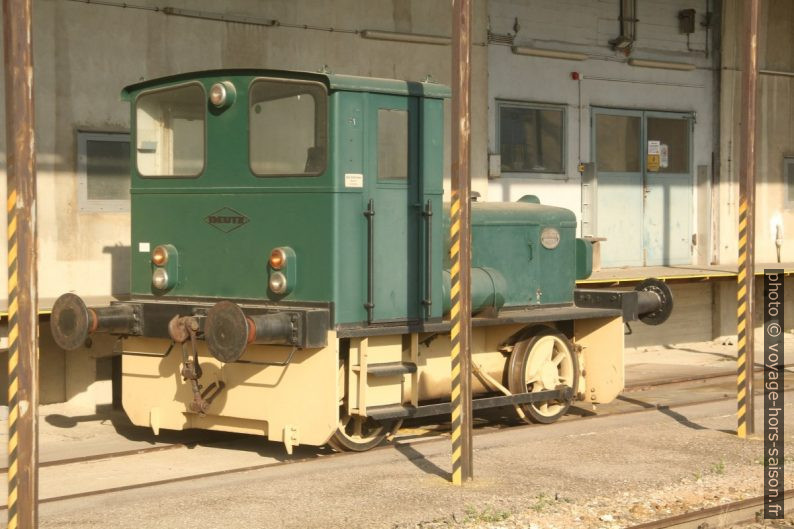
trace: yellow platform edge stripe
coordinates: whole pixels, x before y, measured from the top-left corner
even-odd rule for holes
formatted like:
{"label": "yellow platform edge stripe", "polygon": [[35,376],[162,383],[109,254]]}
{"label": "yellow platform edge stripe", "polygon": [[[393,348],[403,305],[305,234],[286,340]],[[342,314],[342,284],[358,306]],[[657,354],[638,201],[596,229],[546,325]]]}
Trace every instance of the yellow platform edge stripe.
{"label": "yellow platform edge stripe", "polygon": [[[698,279],[725,278],[738,277],[738,272],[714,272],[716,273],[702,274],[680,275],[658,276],[653,276],[658,279],[663,280]],[[640,282],[651,276],[646,276],[642,277],[610,278],[587,279],[577,280],[575,284],[597,284],[610,283],[633,282]],[[794,275],[794,269],[783,270],[783,275]],[[754,276],[764,276],[763,270],[754,272]]]}

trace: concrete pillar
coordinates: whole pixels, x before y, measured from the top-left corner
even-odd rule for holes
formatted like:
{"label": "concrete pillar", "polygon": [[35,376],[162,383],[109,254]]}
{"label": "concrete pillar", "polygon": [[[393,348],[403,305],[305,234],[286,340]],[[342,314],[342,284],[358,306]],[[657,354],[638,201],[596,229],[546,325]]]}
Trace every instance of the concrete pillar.
{"label": "concrete pillar", "polygon": [[717,341],[723,342],[730,341],[735,344],[737,333],[737,286],[735,280],[732,279],[716,280],[712,283],[712,338]]}

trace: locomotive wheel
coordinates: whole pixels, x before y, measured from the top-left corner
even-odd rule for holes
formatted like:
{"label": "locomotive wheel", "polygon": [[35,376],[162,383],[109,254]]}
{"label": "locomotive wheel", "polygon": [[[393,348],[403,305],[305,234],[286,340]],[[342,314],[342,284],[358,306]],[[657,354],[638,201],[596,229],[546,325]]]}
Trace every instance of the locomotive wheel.
{"label": "locomotive wheel", "polygon": [[341,408],[340,413],[340,419],[338,429],[327,443],[337,451],[350,451],[361,452],[369,450],[379,445],[396,427],[398,421],[379,422],[367,417],[351,416]]}
{"label": "locomotive wheel", "polygon": [[[509,389],[514,394],[555,389],[562,385],[571,387],[574,394],[578,386],[579,374],[578,359],[568,338],[553,328],[542,326],[535,329],[531,337],[516,343],[510,358],[508,375]],[[553,400],[524,404],[520,406],[527,417],[527,422],[552,423],[564,415],[572,403],[573,397],[569,400]]]}

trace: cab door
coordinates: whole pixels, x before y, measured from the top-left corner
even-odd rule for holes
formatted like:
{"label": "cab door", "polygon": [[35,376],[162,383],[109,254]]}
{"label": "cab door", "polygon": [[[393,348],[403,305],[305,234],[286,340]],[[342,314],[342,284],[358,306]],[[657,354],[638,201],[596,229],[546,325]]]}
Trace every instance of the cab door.
{"label": "cab door", "polygon": [[420,217],[422,213],[419,189],[418,132],[418,98],[369,93],[366,140],[366,154],[364,182],[364,222],[368,222],[366,246],[368,250],[368,298],[365,306],[369,305],[369,323],[419,319],[421,315],[420,306]]}

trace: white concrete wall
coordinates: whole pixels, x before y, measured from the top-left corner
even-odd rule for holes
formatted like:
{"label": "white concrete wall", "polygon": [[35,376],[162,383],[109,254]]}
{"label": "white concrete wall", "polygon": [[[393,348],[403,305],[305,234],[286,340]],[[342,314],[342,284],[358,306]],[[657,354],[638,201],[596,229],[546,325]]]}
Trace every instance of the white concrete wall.
{"label": "white concrete wall", "polygon": [[[489,151],[497,154],[499,147],[496,143],[496,99],[504,99],[565,105],[567,112],[567,150],[565,174],[529,174],[512,177],[504,176],[490,181],[488,199],[493,201],[514,200],[525,194],[537,194],[542,203],[570,208],[581,219],[581,179],[577,164],[592,161],[590,111],[593,106],[631,109],[694,112],[696,117],[693,160],[693,181],[698,164],[710,166],[714,143],[713,120],[715,96],[713,60],[700,51],[688,51],[686,35],[679,33],[677,12],[692,7],[698,8],[698,22],[705,11],[705,3],[682,0],[651,1],[638,0],[638,39],[630,57],[696,64],[697,70],[687,72],[634,67],[627,64],[626,55],[611,50],[608,41],[618,35],[618,1],[568,0],[564,1],[544,0],[521,1],[491,0],[489,6],[491,32],[499,34],[514,33],[513,27],[517,17],[520,29],[515,36],[515,45],[585,53],[589,58],[583,61],[561,60],[514,55],[506,45],[490,44],[488,61]],[[706,31],[698,23],[696,31],[690,38],[690,48],[704,51]],[[698,193],[695,189],[691,214],[693,230],[697,225]],[[697,236],[701,244],[707,244],[709,232]],[[572,81],[571,72],[579,72],[582,81]],[[581,87],[581,122],[579,108],[579,91]]]}
{"label": "white concrete wall", "polygon": [[[77,131],[126,132],[129,127],[129,106],[118,98],[122,87],[140,80],[205,69],[245,67],[317,71],[325,65],[336,73],[423,81],[429,75],[439,83],[451,83],[451,47],[371,40],[352,32],[367,29],[438,35],[451,35],[450,2],[427,2],[419,0],[336,0],[328,3],[311,0],[228,0],[224,2],[205,0],[132,0],[127,3],[144,9],[116,7],[68,0],[34,0],[34,69],[38,182],[39,283],[40,309],[47,310],[59,294],[71,290],[90,300],[104,304],[112,294],[128,293],[130,213],[84,213],[78,207],[77,156]],[[43,320],[41,351],[46,392],[42,392],[42,403],[68,399],[91,404],[109,400],[109,385],[97,380],[97,364],[93,357],[107,352],[113,340],[98,340],[93,351],[77,351],[66,355],[53,344]],[[473,47],[473,174],[480,175],[473,188],[486,192],[487,112],[487,65],[485,0],[474,0],[474,41],[481,45]],[[151,8],[168,6],[220,15],[239,15],[280,21],[278,27],[267,27],[167,15]],[[5,194],[4,149],[0,158],[0,196]],[[7,306],[6,282],[0,280],[0,311]],[[449,141],[446,142],[445,176],[449,181]],[[6,245],[0,245],[0,264],[6,261]],[[0,127],[0,145],[4,144],[5,127]],[[0,230],[5,230],[5,216],[0,216]],[[0,119],[4,119],[4,106],[0,104]]]}
{"label": "white concrete wall", "polygon": [[[450,35],[450,3],[413,0],[338,0],[330,3],[307,0],[226,0],[130,0],[140,6],[169,6],[217,13],[279,19],[281,27],[265,27],[168,16],[160,12],[56,0],[34,0],[34,36],[39,194],[38,208],[41,306],[46,309],[55,297],[68,289],[94,299],[124,292],[128,284],[129,213],[82,213],[77,208],[76,131],[127,131],[130,111],[117,95],[124,84],[185,71],[230,67],[258,67],[315,70],[326,64],[333,72],[421,80],[428,74],[443,84],[451,81],[451,47],[367,40],[355,34],[289,27],[306,25],[349,30],[368,29]],[[472,155],[473,188],[491,201],[514,200],[527,193],[540,195],[542,202],[567,207],[581,215],[581,181],[576,164],[590,161],[590,106],[696,112],[693,167],[710,164],[715,142],[713,109],[718,98],[712,61],[703,52],[687,50],[686,36],[678,34],[677,11],[694,6],[702,16],[706,2],[639,0],[638,39],[632,57],[695,63],[697,71],[681,72],[630,67],[622,54],[611,51],[606,42],[617,35],[618,0],[474,0]],[[495,151],[495,100],[500,98],[563,104],[567,107],[567,147],[566,174],[487,180],[487,153]],[[760,127],[765,135],[759,146],[765,157],[758,172],[772,185],[759,188],[759,259],[770,258],[768,225],[777,212],[784,220],[784,260],[794,260],[794,216],[780,205],[780,155],[793,152],[791,129],[790,80],[762,78]],[[735,262],[739,89],[735,35],[739,35],[739,0],[725,0],[725,60],[722,76],[722,160],[718,195],[719,239],[715,241],[721,262]],[[77,397],[95,403],[104,384],[95,383],[96,363],[83,351],[60,357],[45,335],[42,342],[42,361],[51,377],[46,401]],[[792,61],[790,0],[772,0],[761,24],[771,24],[764,38],[762,67],[794,69]],[[498,34],[512,33],[516,17],[521,27],[514,41],[518,45],[583,52],[591,58],[579,62],[515,56],[506,45],[487,44],[486,26]],[[692,226],[703,226],[698,233],[698,255],[710,257],[710,222],[701,223],[711,190],[708,186],[694,190]],[[705,30],[698,25],[689,47],[704,50]],[[582,118],[579,122],[579,86],[569,78],[573,70],[581,73]],[[5,194],[4,163],[0,167],[0,195]],[[5,305],[5,282],[0,281],[0,308]],[[652,338],[638,330],[637,343],[649,343]],[[0,244],[0,263],[5,262],[5,246]],[[691,339],[709,334],[705,326]],[[5,229],[5,217],[0,215],[0,229]],[[449,140],[445,173],[449,172]]]}
{"label": "white concrete wall", "polygon": [[[85,213],[78,210],[76,167],[76,131],[126,131],[129,126],[129,106],[118,99],[122,86],[144,79],[197,70],[236,67],[255,67],[316,71],[325,65],[335,73],[417,80],[430,75],[440,83],[450,84],[451,47],[370,40],[351,32],[304,29],[302,25],[358,31],[368,29],[439,35],[451,35],[450,3],[413,0],[338,0],[330,3],[307,0],[236,0],[221,2],[206,0],[136,0],[128,3],[150,8],[162,6],[279,20],[279,27],[266,27],[171,16],[147,9],[124,8],[62,0],[35,0],[34,5],[34,65],[38,163],[39,289],[42,309],[47,309],[59,294],[72,290],[89,299],[101,299],[128,291],[129,213]],[[486,163],[486,105],[475,102],[486,97],[486,47],[476,45],[473,56],[473,173],[484,176]],[[474,1],[475,42],[485,42],[485,0]],[[0,305],[6,307],[6,284],[0,280]],[[473,186],[485,193],[486,180],[482,177]],[[5,246],[0,244],[0,262],[5,262]],[[0,194],[5,194],[4,179],[0,171]],[[0,229],[5,229],[5,216],[1,216]]]}
{"label": "white concrete wall", "polygon": [[[794,156],[794,103],[794,78],[786,75],[770,75],[762,73],[758,78],[756,144],[756,205],[755,254],[757,263],[774,263],[777,259],[776,237],[778,225],[782,226],[781,262],[794,262],[794,203],[787,203],[783,171],[783,156]],[[723,263],[735,263],[737,259],[739,180],[741,165],[741,150],[740,127],[742,107],[742,74],[744,15],[744,2],[737,0],[725,0],[721,111],[722,165],[719,207],[720,229],[719,261]],[[794,3],[787,0],[771,0],[761,3],[759,38],[759,69],[794,74],[794,57],[792,53],[794,37]]]}

